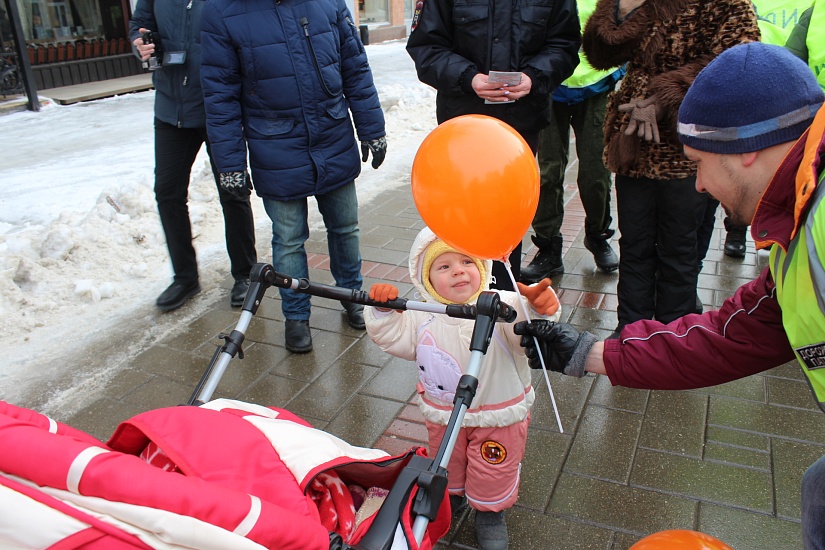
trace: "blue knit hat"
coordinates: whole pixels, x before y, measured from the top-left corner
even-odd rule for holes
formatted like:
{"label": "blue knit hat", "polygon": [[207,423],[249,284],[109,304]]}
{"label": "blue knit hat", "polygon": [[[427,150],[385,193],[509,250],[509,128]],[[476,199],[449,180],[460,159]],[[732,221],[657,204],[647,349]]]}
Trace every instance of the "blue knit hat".
{"label": "blue knit hat", "polygon": [[701,151],[723,154],[735,154],[756,151],[775,145],[798,139],[809,126],[825,97],[811,69],[802,61],[782,47],[756,42],[736,45],[721,53],[698,74],[681,104],[678,115],[678,132],[680,141],[685,145]]}

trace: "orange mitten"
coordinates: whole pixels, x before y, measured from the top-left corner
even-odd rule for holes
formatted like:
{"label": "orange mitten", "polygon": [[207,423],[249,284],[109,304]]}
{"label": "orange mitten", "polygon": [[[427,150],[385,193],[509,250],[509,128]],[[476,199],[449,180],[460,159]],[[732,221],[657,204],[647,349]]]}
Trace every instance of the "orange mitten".
{"label": "orange mitten", "polygon": [[558,298],[550,285],[552,281],[548,277],[533,285],[528,286],[521,283],[517,283],[520,292],[528,301],[536,312],[545,316],[551,316],[557,312],[560,306]]}
{"label": "orange mitten", "polygon": [[370,288],[369,295],[370,299],[381,302],[386,302],[398,298],[398,289],[394,285],[386,283],[377,283]]}

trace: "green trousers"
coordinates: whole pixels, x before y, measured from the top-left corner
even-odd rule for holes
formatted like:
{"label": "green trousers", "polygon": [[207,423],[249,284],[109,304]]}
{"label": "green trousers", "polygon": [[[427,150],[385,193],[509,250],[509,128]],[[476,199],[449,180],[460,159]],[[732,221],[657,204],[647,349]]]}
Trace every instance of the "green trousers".
{"label": "green trousers", "polygon": [[607,91],[574,105],[554,102],[552,106],[553,122],[541,131],[539,140],[538,159],[540,170],[540,198],[532,226],[537,236],[546,239],[559,235],[564,218],[564,178],[569,159],[570,127],[574,130],[578,169],[577,184],[585,212],[585,229],[587,234],[597,235],[609,229],[611,222],[610,207],[611,174],[604,166],[602,156],[604,148],[603,123],[608,95]]}

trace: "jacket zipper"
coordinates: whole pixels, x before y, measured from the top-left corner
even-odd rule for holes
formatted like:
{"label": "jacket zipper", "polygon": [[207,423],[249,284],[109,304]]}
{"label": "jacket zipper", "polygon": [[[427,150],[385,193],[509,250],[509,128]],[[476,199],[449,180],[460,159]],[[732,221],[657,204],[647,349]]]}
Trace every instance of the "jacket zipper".
{"label": "jacket zipper", "polygon": [[314,48],[308,29],[309,20],[305,17],[301,17],[299,21],[304,30],[304,34],[308,43],[309,47],[314,63],[319,80],[324,91],[329,97],[335,97],[335,95],[330,91],[323,78],[320,67]]}

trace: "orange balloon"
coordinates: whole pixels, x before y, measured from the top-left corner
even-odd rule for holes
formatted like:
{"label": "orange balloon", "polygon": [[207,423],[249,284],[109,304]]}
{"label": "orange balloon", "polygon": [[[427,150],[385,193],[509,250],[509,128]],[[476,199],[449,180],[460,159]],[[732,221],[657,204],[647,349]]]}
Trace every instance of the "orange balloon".
{"label": "orange balloon", "polygon": [[423,220],[438,237],[451,246],[473,257],[492,260],[505,258],[521,241],[531,224],[537,208],[539,195],[539,175],[536,159],[527,143],[513,128],[498,119],[482,115],[464,115],[442,123],[424,139],[415,156],[411,176],[412,192],[415,204]]}
{"label": "orange balloon", "polygon": [[719,540],[709,535],[700,532],[689,530],[665,530],[647,536],[635,543],[629,550],[734,550],[730,546]]}

